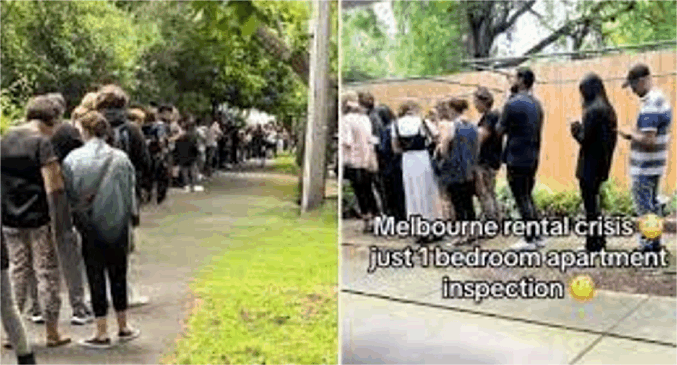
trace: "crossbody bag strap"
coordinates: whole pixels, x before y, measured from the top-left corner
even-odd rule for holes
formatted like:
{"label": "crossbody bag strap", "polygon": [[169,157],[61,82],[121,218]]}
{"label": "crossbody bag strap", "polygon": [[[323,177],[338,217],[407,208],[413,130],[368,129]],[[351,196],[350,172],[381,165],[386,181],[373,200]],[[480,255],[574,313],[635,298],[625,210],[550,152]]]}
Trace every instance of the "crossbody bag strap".
{"label": "crossbody bag strap", "polygon": [[102,172],[97,178],[94,184],[81,195],[79,210],[83,211],[89,208],[93,203],[100,189],[101,185],[109,173],[111,164],[113,159],[113,154],[109,153],[104,163],[103,167]]}

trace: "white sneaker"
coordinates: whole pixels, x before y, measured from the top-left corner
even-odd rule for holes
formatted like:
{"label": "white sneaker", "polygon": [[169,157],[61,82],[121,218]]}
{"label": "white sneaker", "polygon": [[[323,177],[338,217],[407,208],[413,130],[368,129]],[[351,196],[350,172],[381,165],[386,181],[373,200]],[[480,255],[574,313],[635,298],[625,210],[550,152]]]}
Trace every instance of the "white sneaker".
{"label": "white sneaker", "polygon": [[71,319],[71,324],[76,325],[84,325],[93,322],[94,318],[90,316],[88,316],[84,314],[79,314],[77,315],[73,315]]}
{"label": "white sneaker", "polygon": [[539,237],[533,241],[535,245],[539,248],[542,248],[546,246],[546,244],[547,240],[543,237]]}
{"label": "white sneaker", "polygon": [[185,190],[183,191],[187,193],[191,192],[190,186],[185,186],[183,190]]}
{"label": "white sneaker", "polygon": [[149,298],[146,296],[136,296],[134,297],[129,299],[128,302],[128,306],[131,308],[145,305],[149,303]]}
{"label": "white sneaker", "polygon": [[538,250],[539,246],[534,242],[530,243],[523,239],[520,240],[520,241],[513,245],[511,247],[512,250],[521,251],[533,251]]}
{"label": "white sneaker", "polygon": [[200,185],[196,185],[194,188],[195,191],[198,192],[202,192],[204,191],[204,187]]}

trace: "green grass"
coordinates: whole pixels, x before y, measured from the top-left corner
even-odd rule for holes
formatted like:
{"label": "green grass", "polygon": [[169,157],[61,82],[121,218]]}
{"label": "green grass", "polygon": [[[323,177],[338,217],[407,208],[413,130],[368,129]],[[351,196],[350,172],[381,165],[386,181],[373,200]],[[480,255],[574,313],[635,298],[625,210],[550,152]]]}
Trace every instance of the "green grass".
{"label": "green grass", "polygon": [[288,153],[282,153],[277,155],[277,157],[275,160],[275,164],[271,165],[272,171],[279,173],[298,175],[300,171],[299,167],[296,163],[296,159],[295,155]]}
{"label": "green grass", "polygon": [[194,364],[217,363],[227,364],[244,363],[274,364],[287,363],[337,363],[338,340],[337,335],[337,207],[335,202],[327,202],[321,209],[301,218],[292,204],[276,207],[242,220],[229,237],[228,249],[221,257],[217,257],[204,269],[191,288],[198,299],[188,321],[187,333],[177,344],[174,351],[164,359],[164,363]]}

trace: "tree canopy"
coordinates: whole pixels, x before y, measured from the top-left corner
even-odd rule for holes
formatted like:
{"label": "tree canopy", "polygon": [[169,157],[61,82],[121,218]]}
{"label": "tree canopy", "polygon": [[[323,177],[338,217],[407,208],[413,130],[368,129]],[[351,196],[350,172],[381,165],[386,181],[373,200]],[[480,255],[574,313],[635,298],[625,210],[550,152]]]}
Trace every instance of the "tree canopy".
{"label": "tree canopy", "polygon": [[[387,77],[405,77],[446,74],[462,69],[460,60],[468,58],[484,58],[497,56],[497,39],[507,36],[508,43],[517,35],[514,31],[518,21],[527,15],[534,17],[548,33],[541,39],[534,39],[534,44],[521,54],[514,56],[538,54],[547,51],[552,46],[570,44],[573,50],[607,47],[675,39],[677,30],[675,22],[677,1],[649,1],[645,0],[619,1],[534,0],[526,1],[509,0],[505,1],[423,1],[417,2],[391,1],[393,27],[377,15],[373,3],[350,2],[349,7],[343,10],[342,48],[343,52],[342,72],[345,81],[356,81]],[[525,62],[524,57],[494,67],[511,67]]]}
{"label": "tree canopy", "polygon": [[[307,110],[307,84],[298,67],[308,58],[308,23],[311,8],[307,2],[254,2],[208,1],[186,2],[141,1],[54,2],[2,1],[2,29],[0,41],[2,56],[1,102],[3,109],[3,125],[17,117],[28,98],[39,93],[59,91],[66,97],[69,111],[73,109],[85,93],[105,83],[114,82],[126,89],[137,103],[173,103],[180,109],[207,116],[222,104],[241,110],[255,108],[276,116],[281,121],[298,120]],[[261,38],[261,34],[272,37],[286,57],[278,57]],[[338,53],[333,46],[331,70],[338,70]],[[337,35],[337,19],[335,15],[334,43]]]}

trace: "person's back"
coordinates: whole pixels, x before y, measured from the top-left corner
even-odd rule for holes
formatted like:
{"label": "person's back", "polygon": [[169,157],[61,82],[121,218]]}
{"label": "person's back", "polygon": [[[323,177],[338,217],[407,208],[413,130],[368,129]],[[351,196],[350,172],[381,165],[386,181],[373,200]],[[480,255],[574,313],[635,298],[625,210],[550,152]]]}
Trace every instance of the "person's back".
{"label": "person's back", "polygon": [[68,123],[62,123],[56,127],[51,139],[52,144],[60,162],[62,162],[71,151],[80,147],[84,144],[82,137],[76,127]]}
{"label": "person's back", "polygon": [[100,139],[91,139],[81,147],[71,152],[64,161],[64,175],[70,197],[74,206],[78,203],[76,199],[86,190],[92,188],[98,177],[104,173],[103,169],[106,158],[110,155],[112,159],[106,177],[102,182],[93,202],[91,221],[95,230],[105,242],[119,242],[128,232],[130,220],[135,211],[135,199],[131,194],[135,189],[135,175],[132,163],[124,151],[110,146]]}
{"label": "person's back", "polygon": [[26,228],[35,228],[40,227],[50,222],[47,197],[41,168],[49,163],[58,159],[49,138],[24,125],[10,129],[0,140],[2,181],[2,224],[9,227]]}
{"label": "person's back", "polygon": [[607,181],[617,140],[617,119],[616,114],[612,106],[608,105],[600,100],[597,100],[585,108],[583,119],[584,126],[589,129],[585,131],[584,139],[581,140],[581,146],[577,164],[576,175],[578,179],[585,179],[591,182],[596,181]]}
{"label": "person's back", "polygon": [[502,118],[499,124],[505,131],[507,138],[503,156],[503,160],[509,167],[515,167],[535,169],[538,167],[541,142],[541,137],[543,118],[543,111],[541,105],[535,97],[526,93],[519,93],[510,99],[504,108]]}
{"label": "person's back", "polygon": [[473,180],[472,170],[477,162],[479,149],[478,142],[478,134],[477,129],[474,125],[463,119],[459,119],[450,125],[450,128],[454,128],[453,137],[449,142],[448,149],[445,149],[447,153],[441,157],[440,163],[437,168],[438,170],[438,177],[443,185],[464,183]]}
{"label": "person's back", "polygon": [[182,166],[188,166],[197,161],[199,151],[198,146],[198,138],[197,133],[195,129],[188,129],[183,135],[176,140],[175,145],[176,155],[178,164]]}
{"label": "person's back", "polygon": [[489,111],[481,117],[478,127],[484,127],[491,133],[480,147],[480,150],[478,158],[478,164],[486,165],[497,171],[500,167],[502,148],[502,139],[495,130],[501,116],[495,111]]}

